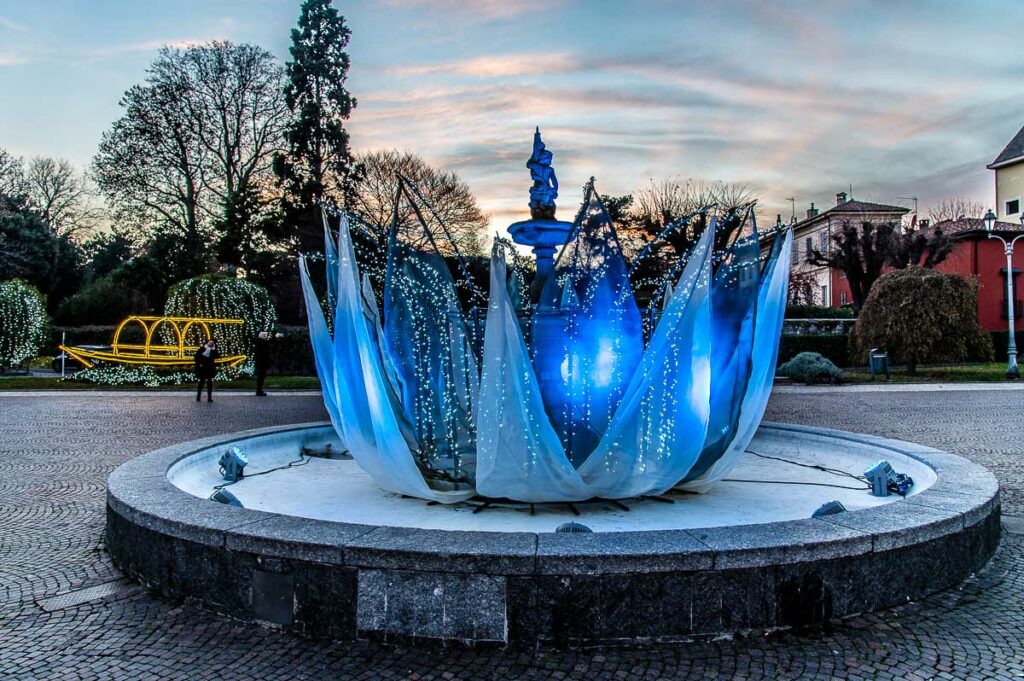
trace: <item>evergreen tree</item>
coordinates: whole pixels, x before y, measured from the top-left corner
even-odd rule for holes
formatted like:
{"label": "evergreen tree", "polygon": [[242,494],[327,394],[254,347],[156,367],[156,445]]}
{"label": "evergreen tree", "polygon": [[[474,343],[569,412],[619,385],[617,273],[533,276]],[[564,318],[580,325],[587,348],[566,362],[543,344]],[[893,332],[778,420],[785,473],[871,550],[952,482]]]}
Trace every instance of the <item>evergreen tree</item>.
{"label": "evergreen tree", "polygon": [[286,65],[285,101],[292,115],[284,134],[287,151],[275,157],[274,170],[287,191],[284,219],[294,232],[299,250],[312,250],[322,248],[322,231],[318,201],[343,199],[353,170],[348,134],[343,124],[357,103],[345,87],[350,62],[346,50],[351,35],[344,19],[328,0],[304,0],[297,26],[291,33],[290,61]]}

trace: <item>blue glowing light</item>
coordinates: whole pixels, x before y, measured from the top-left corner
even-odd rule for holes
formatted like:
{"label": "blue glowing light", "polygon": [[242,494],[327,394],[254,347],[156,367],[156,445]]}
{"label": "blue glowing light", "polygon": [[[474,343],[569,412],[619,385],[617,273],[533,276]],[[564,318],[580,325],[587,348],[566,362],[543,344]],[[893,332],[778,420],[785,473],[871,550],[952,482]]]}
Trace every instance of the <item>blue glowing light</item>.
{"label": "blue glowing light", "polygon": [[[612,222],[591,183],[566,244],[541,289],[524,334],[521,281],[507,271],[505,246],[496,241],[490,261],[490,294],[468,305],[448,266],[459,253],[426,223],[392,227],[381,314],[368,280],[361,278],[347,222],[342,219],[336,243],[328,236],[329,326],[302,262],[300,267],[312,342],[327,408],[337,431],[356,461],[382,488],[395,492],[450,504],[477,495],[533,502],[620,498],[663,493],[674,486],[700,491],[725,476],[754,436],[771,389],[788,284],[791,232],[777,232],[765,259],[752,214],[743,217],[748,228],[716,250],[716,234],[731,234],[724,220],[737,219],[733,214],[706,219],[698,240],[673,269],[647,317],[642,317]],[[645,343],[644,319],[651,319]]]}

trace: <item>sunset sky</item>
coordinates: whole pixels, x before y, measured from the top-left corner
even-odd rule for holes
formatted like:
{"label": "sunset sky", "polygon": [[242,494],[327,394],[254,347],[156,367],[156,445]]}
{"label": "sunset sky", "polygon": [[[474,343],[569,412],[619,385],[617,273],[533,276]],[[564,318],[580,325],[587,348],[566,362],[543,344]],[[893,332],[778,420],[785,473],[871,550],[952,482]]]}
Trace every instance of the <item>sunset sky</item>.
{"label": "sunset sky", "polygon": [[[758,191],[765,213],[790,212],[788,197],[796,197],[799,215],[812,200],[825,207],[852,184],[855,198],[913,206],[897,197],[918,197],[922,208],[953,195],[993,203],[993,180],[985,167],[1024,123],[1024,2],[993,2],[628,2],[536,0],[396,0],[336,2],[352,28],[350,89],[360,102],[349,124],[355,150],[395,147],[422,155],[432,163],[458,172],[470,185],[498,229],[527,215],[528,156],[533,128],[540,124],[562,186],[559,217],[569,219],[580,199],[580,187],[593,174],[602,193],[627,193],[653,179],[675,176],[747,182]],[[38,0],[0,0],[0,146],[17,154],[61,156],[85,167],[103,132],[119,114],[118,97],[142,78],[159,45],[221,39],[259,44],[286,60],[290,29],[298,16],[299,0]]]}

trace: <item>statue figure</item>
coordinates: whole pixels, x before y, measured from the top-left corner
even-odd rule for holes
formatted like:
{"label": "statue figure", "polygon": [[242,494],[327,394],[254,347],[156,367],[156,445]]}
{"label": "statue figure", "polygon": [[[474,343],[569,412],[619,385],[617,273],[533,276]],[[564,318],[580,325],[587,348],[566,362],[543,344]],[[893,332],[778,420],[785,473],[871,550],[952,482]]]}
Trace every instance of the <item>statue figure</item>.
{"label": "statue figure", "polygon": [[555,200],[558,194],[558,182],[551,164],[554,155],[545,148],[538,126],[535,132],[532,155],[526,164],[531,173],[533,184],[530,190],[530,206],[532,218],[536,220],[555,220]]}

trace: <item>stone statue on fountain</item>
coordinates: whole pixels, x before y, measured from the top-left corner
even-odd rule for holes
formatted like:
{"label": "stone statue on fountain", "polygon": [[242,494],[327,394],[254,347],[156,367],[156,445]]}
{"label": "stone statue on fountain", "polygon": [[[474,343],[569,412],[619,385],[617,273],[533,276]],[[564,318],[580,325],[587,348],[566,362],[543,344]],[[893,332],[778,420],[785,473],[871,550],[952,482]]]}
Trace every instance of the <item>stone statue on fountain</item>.
{"label": "stone statue on fountain", "polygon": [[572,223],[559,221],[555,217],[556,206],[555,201],[558,195],[558,182],[552,164],[553,154],[545,146],[538,126],[534,133],[533,151],[526,165],[530,172],[533,184],[529,191],[531,219],[515,223],[507,228],[515,243],[532,246],[536,258],[537,274],[533,287],[537,291],[553,268],[553,257],[558,248],[564,244],[572,227]]}
{"label": "stone statue on fountain", "polygon": [[555,200],[558,195],[558,183],[554,170],[551,165],[553,158],[552,152],[546,149],[538,126],[535,131],[532,154],[526,165],[530,171],[533,184],[530,190],[530,202],[531,216],[536,220],[554,220],[555,212]]}

